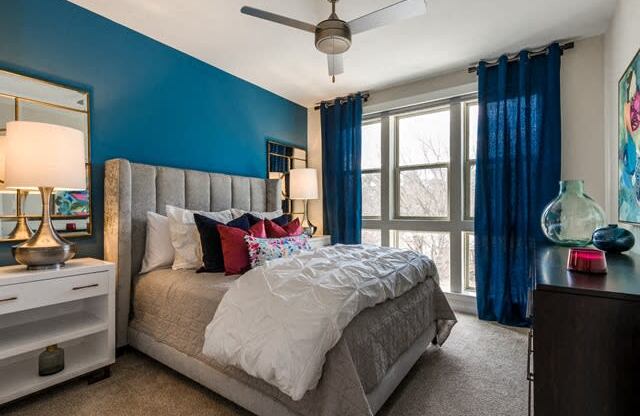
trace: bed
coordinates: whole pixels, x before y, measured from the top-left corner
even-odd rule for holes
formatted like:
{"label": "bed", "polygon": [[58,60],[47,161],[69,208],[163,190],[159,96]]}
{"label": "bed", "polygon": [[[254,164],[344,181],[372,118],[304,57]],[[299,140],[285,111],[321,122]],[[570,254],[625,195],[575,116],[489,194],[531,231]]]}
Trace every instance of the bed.
{"label": "bed", "polygon": [[129,345],[258,415],[371,415],[376,413],[431,342],[442,344],[455,323],[455,317],[437,283],[437,275],[431,276],[402,295],[361,311],[346,327],[340,340],[327,354],[320,382],[300,400],[293,400],[275,387],[232,366],[223,366],[202,353],[205,328],[211,321],[220,302],[237,277],[214,273],[198,273],[194,271],[162,269],[139,275],[145,245],[146,227],[146,213],[150,211],[163,214],[166,204],[197,210],[210,211],[235,208],[251,211],[272,211],[280,206],[280,182],[275,180],[235,176],[132,163],[121,158],[105,162],[105,259],[116,263],[117,277],[117,343],[119,347]]}

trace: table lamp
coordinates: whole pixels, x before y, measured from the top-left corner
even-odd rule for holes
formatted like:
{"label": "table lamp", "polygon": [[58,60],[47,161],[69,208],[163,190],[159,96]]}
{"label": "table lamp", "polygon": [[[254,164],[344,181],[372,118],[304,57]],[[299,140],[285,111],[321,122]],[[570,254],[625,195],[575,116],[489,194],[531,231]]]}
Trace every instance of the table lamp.
{"label": "table lamp", "polygon": [[29,269],[38,269],[59,268],[76,254],[75,244],[69,242],[58,235],[53,226],[51,218],[54,190],[86,190],[86,180],[84,136],[80,130],[51,124],[23,121],[13,121],[7,123],[6,177],[5,186],[10,189],[39,190],[42,198],[42,219],[38,229],[30,239],[13,247],[13,253],[17,262],[24,265]]}
{"label": "table lamp", "polygon": [[16,223],[13,229],[6,238],[13,240],[25,240],[30,238],[33,234],[33,232],[29,226],[27,218],[24,214],[23,210],[29,190],[15,189],[7,189],[5,185],[5,171],[6,149],[6,136],[0,136],[0,193],[5,194],[13,194],[16,198]]}
{"label": "table lamp", "polygon": [[311,199],[318,199],[318,191],[317,174],[316,169],[310,168],[299,168],[289,170],[289,179],[290,185],[289,198],[293,200],[304,200],[304,215],[301,225],[305,233],[311,236],[316,232],[317,228],[308,220],[308,201]]}

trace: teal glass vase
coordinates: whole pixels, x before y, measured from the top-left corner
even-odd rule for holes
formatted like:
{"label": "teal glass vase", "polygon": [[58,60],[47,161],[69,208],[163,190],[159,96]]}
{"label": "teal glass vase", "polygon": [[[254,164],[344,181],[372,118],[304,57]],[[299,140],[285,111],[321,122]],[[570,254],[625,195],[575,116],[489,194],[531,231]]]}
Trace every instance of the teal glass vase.
{"label": "teal glass vase", "polygon": [[591,243],[593,232],[606,224],[603,210],[594,200],[584,193],[584,184],[582,180],[560,181],[560,191],[557,197],[546,206],[541,217],[541,226],[546,237],[555,244],[572,247],[586,246]]}

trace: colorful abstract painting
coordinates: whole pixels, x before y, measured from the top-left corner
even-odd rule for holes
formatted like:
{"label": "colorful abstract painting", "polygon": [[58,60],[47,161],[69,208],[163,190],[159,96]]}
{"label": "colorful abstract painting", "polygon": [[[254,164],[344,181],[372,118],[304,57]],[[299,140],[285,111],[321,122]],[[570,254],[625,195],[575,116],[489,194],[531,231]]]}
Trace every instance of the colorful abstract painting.
{"label": "colorful abstract painting", "polygon": [[59,215],[80,216],[85,217],[89,212],[89,196],[87,191],[60,191],[55,193],[55,213]]}
{"label": "colorful abstract painting", "polygon": [[618,207],[619,221],[623,222],[640,223],[640,50],[635,56],[619,81],[618,90],[618,160],[619,180]]}

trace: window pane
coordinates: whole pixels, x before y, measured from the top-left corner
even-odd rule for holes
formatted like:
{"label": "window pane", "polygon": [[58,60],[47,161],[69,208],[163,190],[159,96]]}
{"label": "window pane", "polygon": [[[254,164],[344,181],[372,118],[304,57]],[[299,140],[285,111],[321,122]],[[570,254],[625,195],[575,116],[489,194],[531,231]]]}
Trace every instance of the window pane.
{"label": "window pane", "polygon": [[381,122],[375,122],[377,123],[366,124],[362,126],[362,142],[361,165],[362,169],[377,169],[381,167]]}
{"label": "window pane", "polygon": [[471,104],[467,106],[468,110],[468,120],[467,124],[468,128],[468,155],[469,159],[476,159],[477,140],[478,120],[478,104]]}
{"label": "window pane", "polygon": [[424,169],[406,170],[400,172],[399,207],[399,216],[424,217],[448,217],[448,175],[447,168],[434,168],[432,169]]}
{"label": "window pane", "polygon": [[379,246],[381,245],[381,230],[377,229],[367,229],[363,228],[361,231],[361,236],[362,244],[374,245]]}
{"label": "window pane", "polygon": [[476,287],[475,278],[475,239],[473,233],[464,233],[465,249],[465,284],[464,286],[465,290],[475,291]]}
{"label": "window pane", "polygon": [[440,287],[445,291],[450,291],[450,233],[440,232],[395,231],[396,247],[401,248],[410,249],[419,252],[428,256],[435,262],[438,270]]}
{"label": "window pane", "polygon": [[468,184],[466,184],[467,188],[468,201],[466,201],[467,207],[467,218],[474,218],[475,206],[475,195],[476,173],[476,164],[474,163],[469,166]]}
{"label": "window pane", "polygon": [[450,123],[449,110],[445,110],[415,116],[399,118],[399,156],[400,166],[437,163],[442,162],[448,162],[450,158],[450,145],[449,147]]}
{"label": "window pane", "polygon": [[381,208],[381,173],[367,173],[362,175],[362,215],[366,217],[379,217]]}

